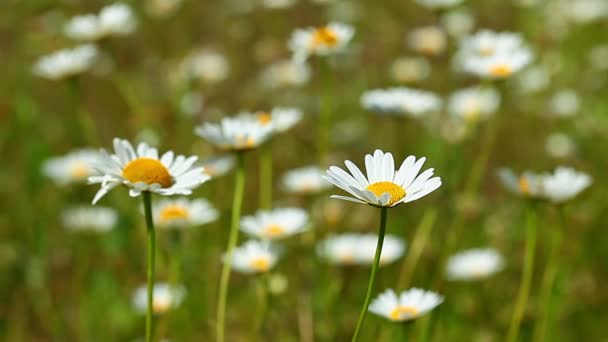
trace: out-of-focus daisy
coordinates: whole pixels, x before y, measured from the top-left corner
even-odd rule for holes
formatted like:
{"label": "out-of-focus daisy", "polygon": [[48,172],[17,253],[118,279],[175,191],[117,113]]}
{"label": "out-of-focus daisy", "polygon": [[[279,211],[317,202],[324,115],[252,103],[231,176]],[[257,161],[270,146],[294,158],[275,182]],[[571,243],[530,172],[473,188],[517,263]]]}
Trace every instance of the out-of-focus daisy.
{"label": "out-of-focus daisy", "polygon": [[464,120],[468,122],[476,122],[490,116],[496,112],[500,103],[500,95],[494,88],[471,87],[453,93],[448,100],[447,109],[450,115]]}
{"label": "out-of-focus daisy", "polygon": [[330,197],[360,203],[364,203],[378,207],[392,207],[404,203],[408,203],[427,195],[441,186],[442,182],[439,177],[433,177],[434,169],[428,169],[419,174],[426,157],[418,159],[414,156],[409,156],[404,160],[399,169],[395,169],[394,160],[391,153],[385,153],[380,150],[376,150],[373,155],[369,154],[365,156],[365,162],[367,178],[356,165],[348,160],[344,162],[351,174],[336,166],[330,167],[325,178],[331,183],[349,193],[352,197],[334,195]]}
{"label": "out-of-focus daisy", "polygon": [[545,145],[545,149],[548,155],[554,158],[565,158],[573,154],[575,150],[575,144],[573,140],[567,134],[561,133],[553,133],[547,137]]}
{"label": "out-of-focus daisy", "polygon": [[[159,283],[154,285],[153,290],[153,294],[152,309],[155,314],[162,314],[170,310],[178,307],[182,302],[186,294],[186,289],[180,285],[172,285],[165,283]],[[147,290],[146,286],[141,286],[134,291],[132,299],[133,306],[138,313],[145,314],[147,310]]]}
{"label": "out-of-focus daisy", "polygon": [[131,197],[139,196],[142,192],[147,191],[167,196],[176,194],[187,195],[191,194],[192,190],[211,178],[203,172],[203,168],[193,166],[198,158],[193,156],[187,158],[181,155],[175,156],[173,152],[169,151],[159,157],[158,150],[149,146],[145,143],[140,143],[135,150],[130,142],[116,137],[113,141],[114,154],[110,155],[104,150],[101,154],[99,161],[94,167],[99,175],[89,176],[89,184],[101,184],[101,188],[93,198],[93,205],[109,191],[120,184],[129,188],[129,193]]}
{"label": "out-of-focus daisy", "polygon": [[465,60],[463,66],[465,71],[480,77],[498,79],[504,79],[509,77],[518,72],[526,66],[532,61],[532,54],[527,50],[516,50],[518,51],[507,52],[507,51],[494,54],[488,57],[470,57]]}
{"label": "out-of-focus daisy", "polygon": [[250,240],[235,249],[233,254],[232,265],[235,270],[244,273],[264,273],[273,268],[278,260],[278,254],[268,241],[262,241]]}
{"label": "out-of-focus daisy", "polygon": [[306,230],[308,222],[308,214],[304,210],[297,208],[281,208],[268,211],[262,209],[252,216],[246,216],[241,219],[241,230],[248,234],[260,239],[276,240],[300,233]]}
{"label": "out-of-focus daisy", "polygon": [[93,45],[88,44],[76,47],[72,49],[64,49],[43,57],[38,60],[34,66],[33,70],[35,74],[41,77],[52,80],[59,80],[71,77],[85,72],[90,69],[98,54],[97,48]]}
{"label": "out-of-focus daisy", "polygon": [[310,68],[307,63],[296,63],[291,60],[283,60],[270,65],[263,70],[260,77],[261,79],[261,83],[268,88],[275,89],[286,87],[292,87],[304,85],[309,81],[311,73]]}
{"label": "out-of-focus daisy", "polygon": [[503,269],[503,258],[495,249],[489,248],[484,249],[473,249],[458,253],[448,259],[447,270],[447,277],[451,280],[464,280],[462,281],[474,280],[488,277]]}
{"label": "out-of-focus daisy", "polygon": [[301,110],[294,108],[281,107],[277,107],[272,109],[270,112],[260,111],[253,114],[255,120],[259,122],[264,125],[271,125],[273,131],[277,133],[281,133],[287,131],[295,125],[301,120],[302,116]]}
{"label": "out-of-focus daisy", "polygon": [[152,16],[157,17],[166,17],[174,13],[178,9],[182,2],[182,0],[146,0],[145,7],[146,11]]}
{"label": "out-of-focus daisy", "polygon": [[[362,265],[370,265],[373,263],[376,250],[376,244],[379,236],[372,234],[358,234],[348,233],[339,235],[331,236],[318,244],[317,251],[318,254],[332,264],[345,265],[351,265],[355,264]],[[406,247],[404,242],[396,236],[386,235],[384,241],[380,259],[380,265],[392,263],[403,256]]]}
{"label": "out-of-focus daisy", "polygon": [[288,171],[283,177],[282,182],[285,189],[289,192],[299,194],[311,194],[320,192],[331,187],[331,184],[323,178],[324,172],[319,168],[315,166],[309,166]]}
{"label": "out-of-focus daisy", "polygon": [[183,61],[181,65],[181,70],[184,76],[188,79],[194,79],[202,81],[204,83],[212,84],[220,82],[224,80],[228,77],[230,70],[230,66],[225,56],[218,52],[210,50],[196,50],[187,56]]}
{"label": "out-of-focus daisy", "polygon": [[414,29],[407,34],[407,40],[408,46],[413,50],[428,55],[437,55],[441,53],[445,50],[447,43],[446,33],[440,28],[436,26],[427,26]]}
{"label": "out-of-focus daisy", "polygon": [[588,23],[608,17],[608,3],[602,0],[568,0],[566,1],[562,0],[560,4],[563,6],[563,12],[567,17],[567,18],[576,23]]}
{"label": "out-of-focus daisy", "polygon": [[431,291],[427,291],[416,288],[412,288],[397,295],[394,290],[390,289],[386,290],[375,299],[372,302],[369,307],[369,311],[380,316],[382,316],[392,321],[400,322],[415,319],[425,314],[433,309],[443,302],[443,297]]}
{"label": "out-of-focus daisy", "polygon": [[580,101],[579,96],[574,90],[570,89],[566,89],[557,92],[550,98],[548,107],[551,114],[558,117],[570,117],[574,116],[578,113],[580,106]]}
{"label": "out-of-focus daisy", "polygon": [[204,172],[213,178],[219,177],[224,175],[234,168],[235,162],[234,156],[230,155],[224,155],[226,156],[213,157],[201,162],[200,165],[204,168]]}
{"label": "out-of-focus daisy", "polygon": [[244,151],[254,149],[268,139],[273,131],[273,125],[255,118],[250,115],[243,115],[233,118],[227,117],[223,118],[220,123],[205,123],[195,128],[195,133],[220,149],[228,151]]}
{"label": "out-of-focus daisy", "polygon": [[446,13],[442,16],[441,21],[442,25],[445,29],[448,34],[454,37],[460,38],[470,34],[475,26],[475,18],[469,10],[463,9],[457,9]]}
{"label": "out-of-focus daisy", "polygon": [[292,52],[296,62],[304,62],[310,55],[325,56],[337,53],[343,51],[354,35],[354,30],[352,26],[340,23],[334,22],[327,25],[314,28],[298,29],[294,31],[288,43],[289,48]]}
{"label": "out-of-focus daisy", "polygon": [[66,209],[62,214],[62,221],[65,228],[71,231],[78,232],[108,232],[114,227],[118,219],[118,216],[115,210],[109,208],[99,207],[89,207],[82,206]]}
{"label": "out-of-focus daisy", "polygon": [[431,72],[431,66],[425,57],[399,57],[390,65],[390,75],[392,79],[398,82],[404,83],[421,81],[422,80],[427,79]]}
{"label": "out-of-focus daisy", "polygon": [[404,87],[396,87],[398,88],[380,89],[376,89],[365,92],[361,98],[361,104],[366,110],[378,113],[383,113],[412,116],[413,117],[418,117],[431,112],[437,112],[441,107],[442,102],[441,98],[431,92],[412,89]]}
{"label": "out-of-focus daisy", "polygon": [[504,32],[496,32],[489,30],[481,30],[475,34],[464,39],[461,43],[459,53],[462,53],[468,56],[477,56],[481,57],[494,55],[503,51],[516,51],[524,47],[523,37],[518,33]]}
{"label": "out-of-focus daisy", "polygon": [[514,193],[524,197],[530,197],[537,198],[542,196],[543,185],[542,182],[542,175],[527,171],[518,176],[511,170],[506,168],[501,168],[499,171],[499,177],[506,188]]}
{"label": "out-of-focus daisy", "polygon": [[66,25],[64,29],[65,33],[68,37],[76,40],[93,41],[113,35],[126,35],[132,33],[136,26],[136,19],[130,7],[125,4],[113,4],[102,9],[98,15],[93,14],[77,16],[71,19]]}
{"label": "out-of-focus daisy", "polygon": [[415,2],[425,7],[432,9],[440,9],[455,6],[463,2],[463,0],[415,0]]}
{"label": "out-of-focus daisy", "polygon": [[518,85],[517,89],[524,93],[530,93],[540,91],[546,88],[549,84],[551,79],[549,71],[546,67],[542,65],[532,66],[526,69],[519,74],[517,78]]}
{"label": "out-of-focus daisy", "polygon": [[586,174],[567,167],[557,167],[553,174],[543,174],[542,181],[544,197],[555,203],[561,203],[569,200],[577,195],[592,184],[592,178]]}
{"label": "out-of-focus daisy", "polygon": [[197,226],[206,224],[215,221],[219,216],[218,212],[211,203],[204,199],[198,199],[190,200],[187,198],[177,198],[175,199],[166,199],[155,202],[153,206],[153,213],[154,221],[158,227],[165,228],[179,228]]}
{"label": "out-of-focus daisy", "polygon": [[80,149],[82,150],[77,150],[60,157],[54,157],[44,162],[42,169],[43,173],[54,181],[57,185],[66,185],[72,183],[84,183],[87,181],[88,177],[95,174],[93,166],[99,160],[100,156],[99,152],[88,149]]}

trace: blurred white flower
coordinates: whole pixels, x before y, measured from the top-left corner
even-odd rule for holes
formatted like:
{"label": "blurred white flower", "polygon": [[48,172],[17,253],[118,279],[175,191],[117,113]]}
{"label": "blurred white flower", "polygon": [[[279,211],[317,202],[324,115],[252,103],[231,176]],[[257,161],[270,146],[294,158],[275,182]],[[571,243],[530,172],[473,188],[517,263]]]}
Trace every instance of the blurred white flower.
{"label": "blurred white flower", "polygon": [[570,200],[591,185],[592,181],[591,177],[583,172],[579,172],[571,168],[565,167],[557,167],[553,174],[547,174],[543,175],[542,180],[544,196],[551,201],[557,203],[561,203]]}
{"label": "blurred white flower", "polygon": [[548,136],[545,144],[545,148],[549,156],[556,158],[565,158],[572,155],[575,150],[575,144],[573,140],[566,134],[560,133],[554,133]]}
{"label": "blurred white flower", "polygon": [[416,28],[410,31],[407,36],[407,43],[410,48],[415,51],[427,55],[437,55],[441,53],[445,50],[447,43],[447,38],[445,32],[440,28],[436,26],[428,26]]}
{"label": "blurred white flower", "polygon": [[526,50],[516,50],[518,51],[496,53],[488,57],[475,57],[471,56],[464,61],[463,67],[465,71],[483,78],[504,79],[509,77],[518,72],[529,64],[532,59],[532,55],[530,51]]}
{"label": "blurred white flower", "polygon": [[230,71],[230,67],[226,58],[224,55],[214,51],[208,50],[197,50],[186,56],[186,58],[182,61],[180,69],[183,75],[188,79],[196,79],[202,81],[203,83],[214,84],[225,80],[228,76]]}
{"label": "blurred white flower", "polygon": [[354,31],[353,27],[341,23],[333,22],[325,26],[314,28],[298,29],[294,31],[288,43],[288,47],[293,52],[294,61],[299,62],[305,61],[310,55],[325,56],[337,53],[343,51],[354,35]]}
{"label": "blurred white flower", "polygon": [[503,269],[504,263],[502,256],[495,249],[489,248],[483,249],[472,249],[461,252],[454,255],[448,260],[447,269],[447,276],[449,280],[466,281],[486,278]]}
{"label": "blurred white flower", "polygon": [[165,199],[154,202],[152,210],[155,224],[160,228],[185,228],[203,225],[214,221],[218,219],[219,213],[208,200],[200,198],[190,200],[187,198],[177,198],[175,199]]}
{"label": "blurred white flower", "polygon": [[368,90],[361,96],[361,105],[367,110],[379,114],[389,114],[404,115],[414,117],[418,117],[431,112],[436,112],[440,110],[442,103],[441,98],[431,92],[402,87]]}
{"label": "blurred white flower", "polygon": [[563,13],[572,21],[576,23],[588,23],[608,17],[608,2],[601,0],[566,0],[561,2],[564,11]]}
{"label": "blurred white flower", "polygon": [[386,318],[391,321],[400,322],[415,319],[423,315],[432,310],[443,302],[443,297],[433,292],[424,290],[417,288],[413,288],[403,292],[398,296],[392,288],[386,290],[376,298],[372,302],[369,307],[369,311],[373,313]]}
{"label": "blurred white flower", "polygon": [[524,93],[538,92],[546,88],[549,84],[551,78],[549,71],[546,67],[542,65],[532,66],[526,69],[519,73],[517,79],[518,85],[517,89]]}
{"label": "blurred white flower", "polygon": [[259,239],[276,240],[285,238],[302,232],[306,230],[308,225],[308,214],[304,210],[297,208],[280,208],[271,210],[259,210],[254,216],[246,216],[241,219],[241,230],[246,233],[254,237]]}
{"label": "blurred white flower", "polygon": [[178,9],[181,4],[183,0],[146,0],[145,7],[148,14],[155,17],[166,17],[174,13]]}
{"label": "blurred white flower", "polygon": [[487,118],[496,112],[500,103],[500,94],[494,88],[486,87],[471,87],[457,91],[450,96],[447,105],[447,109],[450,115],[457,118],[463,119],[468,122],[476,122]]}
{"label": "blurred white flower", "polygon": [[285,9],[291,7],[297,3],[297,0],[261,0],[263,7],[270,9]]}
{"label": "blurred white flower", "polygon": [[[156,283],[153,288],[153,302],[152,300],[153,312],[156,314],[162,314],[170,310],[178,307],[182,302],[186,294],[186,289],[180,285],[172,285],[165,283]],[[146,286],[141,286],[134,291],[132,300],[133,306],[138,313],[145,314],[147,310],[147,290]]]}
{"label": "blurred white flower", "polygon": [[575,90],[569,89],[564,89],[554,94],[549,100],[548,108],[551,114],[557,117],[570,117],[575,116],[578,112],[580,108],[580,100],[579,96]]}
{"label": "blurred white flower", "polygon": [[263,273],[267,272],[274,267],[278,260],[278,254],[268,241],[263,241],[249,240],[242,245],[236,248],[233,253],[232,265],[234,270],[239,272],[251,274],[254,273]]}
{"label": "blurred white flower", "polygon": [[66,25],[64,29],[66,35],[72,39],[86,41],[92,41],[104,38],[113,35],[126,35],[131,33],[135,30],[136,24],[136,20],[130,7],[125,4],[113,4],[102,9],[98,15],[91,14],[87,15],[77,16],[71,19]]}
{"label": "blurred white flower", "polygon": [[80,206],[67,209],[62,212],[62,220],[64,227],[68,230],[75,232],[97,232],[101,233],[110,231],[116,225],[118,218],[116,211],[112,209],[103,207],[92,207]]}
{"label": "blurred white flower", "polygon": [[458,9],[447,12],[441,18],[441,22],[447,33],[453,37],[460,38],[470,34],[475,26],[475,18],[469,10],[463,9]]}
{"label": "blurred white flower", "polygon": [[280,89],[284,87],[292,87],[304,85],[309,81],[311,73],[310,68],[307,63],[297,63],[292,60],[283,60],[270,65],[263,70],[260,76],[262,84],[268,88],[275,89]]}
{"label": "blurred white flower", "polygon": [[455,6],[463,2],[465,0],[415,0],[415,2],[425,7],[432,9],[441,9],[450,7]]}
{"label": "blurred white flower", "polygon": [[331,184],[323,178],[324,172],[319,168],[315,166],[310,166],[287,171],[283,177],[282,182],[284,187],[288,192],[298,194],[312,194],[320,192],[331,187]]}
{"label": "blurred white flower", "polygon": [[234,156],[230,155],[224,155],[226,156],[213,157],[201,162],[200,165],[204,168],[203,172],[204,172],[213,178],[217,178],[226,174],[231,170],[232,170],[235,164],[235,160]]}
{"label": "blurred white flower", "polygon": [[230,151],[241,151],[250,150],[255,148],[268,139],[273,131],[273,125],[261,122],[250,114],[232,118],[228,117],[223,118],[219,123],[205,123],[195,128],[195,133],[220,149]]}
{"label": "blurred white flower", "polygon": [[[343,265],[372,265],[375,255],[378,237],[378,235],[372,234],[363,234],[348,233],[331,236],[320,242],[317,247],[317,254],[332,264]],[[404,255],[405,249],[405,242],[395,236],[388,234],[385,237],[380,259],[380,265],[384,265],[392,263]]]}
{"label": "blurred white flower", "polygon": [[255,118],[261,123],[263,124],[272,126],[272,130],[276,133],[281,133],[285,132],[294,126],[301,121],[302,117],[302,111],[296,108],[280,107],[274,107],[270,113],[262,111],[254,113]]}
{"label": "blurred white flower", "polygon": [[34,74],[41,77],[52,80],[59,80],[74,76],[83,73],[91,68],[98,55],[98,50],[94,45],[89,44],[76,47],[72,49],[64,49],[42,57],[35,64],[33,70]]}
{"label": "blurred white flower", "polygon": [[42,171],[45,175],[53,180],[57,185],[66,185],[72,183],[86,183],[88,177],[95,174],[94,168],[93,167],[100,157],[100,152],[89,149],[80,149],[82,150],[77,150],[60,157],[56,157],[46,160],[42,167]]}
{"label": "blurred white flower", "polygon": [[503,184],[510,191],[523,197],[540,198],[543,194],[543,186],[542,175],[528,171],[523,172],[519,177],[512,170],[505,168],[501,168],[499,171],[499,176]]}
{"label": "blurred white flower", "polygon": [[423,57],[399,57],[390,65],[390,75],[393,80],[402,83],[406,83],[420,81],[428,78],[431,73],[431,66],[427,59]]}

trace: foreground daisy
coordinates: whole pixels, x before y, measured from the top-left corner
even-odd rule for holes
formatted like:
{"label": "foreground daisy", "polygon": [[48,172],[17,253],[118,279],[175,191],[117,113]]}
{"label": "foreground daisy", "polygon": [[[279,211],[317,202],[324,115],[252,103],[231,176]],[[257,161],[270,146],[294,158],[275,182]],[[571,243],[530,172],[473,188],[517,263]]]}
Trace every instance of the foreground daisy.
{"label": "foreground daisy", "polygon": [[246,216],[241,219],[241,230],[248,234],[260,239],[276,240],[300,233],[307,229],[308,219],[308,214],[304,210],[297,208],[281,208],[272,210],[260,210],[253,216]]}
{"label": "foreground daisy", "polygon": [[250,116],[241,116],[233,118],[223,118],[220,123],[205,123],[195,128],[195,133],[220,149],[228,151],[247,151],[255,148],[268,139],[273,131],[273,126],[262,122]]}
{"label": "foreground daisy", "polygon": [[76,232],[97,232],[101,233],[110,231],[116,224],[118,219],[118,215],[115,210],[109,208],[97,207],[88,207],[83,206],[66,209],[62,214],[62,220],[64,227],[68,230]]}
{"label": "foreground daisy", "polygon": [[151,192],[166,196],[179,194],[184,195],[190,195],[192,190],[211,178],[203,172],[203,168],[193,166],[198,158],[193,156],[187,158],[181,155],[175,156],[171,150],[159,157],[158,150],[141,142],[136,149],[126,140],[115,138],[113,142],[114,154],[110,155],[106,152],[102,151],[99,162],[94,166],[99,175],[89,177],[89,184],[101,184],[101,188],[93,198],[93,205],[113,188],[119,185],[123,185],[129,188],[129,194],[133,197],[138,196],[143,192]]}
{"label": "foreground daisy", "polygon": [[88,177],[93,175],[95,172],[93,166],[98,160],[100,156],[99,152],[89,149],[81,149],[69,153],[63,156],[52,158],[44,162],[42,169],[43,173],[54,181],[57,185],[66,185],[72,183],[82,183],[87,181]]}
{"label": "foreground daisy", "polygon": [[591,185],[592,181],[591,177],[586,174],[567,167],[557,167],[553,174],[547,174],[542,176],[542,186],[544,197],[553,202],[558,203],[562,203],[571,199]]}
{"label": "foreground daisy", "polygon": [[327,25],[315,28],[299,29],[294,31],[288,43],[289,48],[293,53],[295,62],[304,62],[310,55],[325,56],[343,51],[354,35],[354,29],[348,25],[334,22]]}
{"label": "foreground daisy", "polygon": [[361,104],[365,109],[376,113],[400,115],[404,115],[414,117],[418,117],[431,112],[436,112],[441,108],[442,100],[434,93],[425,91],[412,89],[404,87],[396,87],[398,88],[376,89],[365,92],[361,97]]}
{"label": "foreground daisy", "polygon": [[72,49],[64,49],[43,57],[38,60],[34,66],[33,71],[37,76],[52,80],[58,80],[65,79],[83,73],[91,68],[98,55],[98,49],[93,45],[88,44],[76,47]]}
{"label": "foreground daisy", "polygon": [[298,194],[314,194],[326,190],[332,185],[323,178],[324,172],[319,168],[315,166],[310,166],[287,171],[283,177],[282,182],[284,187],[288,192]]}
{"label": "foreground daisy", "polygon": [[448,260],[447,269],[447,275],[449,280],[461,280],[466,281],[471,280],[475,280],[488,277],[503,269],[504,264],[502,256],[494,249],[490,248],[485,249],[472,249],[457,254],[453,256]]}
{"label": "foreground daisy", "polygon": [[[318,244],[317,253],[332,264],[343,265],[373,265],[378,235],[372,234],[353,234],[349,233],[329,237]],[[405,243],[398,237],[391,235],[386,235],[384,241],[380,258],[380,264],[383,265],[392,263],[402,257],[405,251]]]}
{"label": "foreground daisy", "polygon": [[154,219],[157,225],[162,228],[182,228],[203,225],[215,221],[219,216],[219,212],[213,207],[211,203],[203,199],[198,199],[190,200],[187,198],[178,198],[174,199],[166,199],[156,202],[153,207]]}
{"label": "foreground daisy", "polygon": [[[172,285],[165,283],[159,283],[154,286],[152,307],[154,314],[162,314],[170,310],[178,307],[182,302],[186,293],[186,291],[184,287],[180,285]],[[147,286],[141,286],[134,291],[132,300],[133,306],[138,313],[142,314],[146,313],[148,308],[147,299]]]}
{"label": "foreground daisy", "polygon": [[500,95],[495,89],[491,88],[472,87],[470,88],[462,89],[452,94],[448,100],[447,109],[450,115],[457,118],[465,120],[467,122],[474,123],[487,118],[495,113],[500,103]]}
{"label": "foreground daisy", "polygon": [[433,168],[420,172],[426,158],[417,159],[413,156],[409,156],[404,160],[399,169],[395,168],[394,160],[391,153],[386,153],[380,150],[376,150],[373,155],[369,154],[365,156],[365,164],[367,175],[363,174],[355,164],[347,160],[345,164],[350,174],[338,167],[332,165],[327,172],[326,180],[350,194],[350,197],[335,195],[330,197],[370,205],[377,207],[392,207],[413,201],[425,196],[440,187],[442,183],[439,177],[432,177],[434,172]]}
{"label": "foreground daisy", "polygon": [[70,38],[78,40],[93,41],[113,35],[126,35],[133,32],[136,25],[136,21],[133,13],[130,7],[125,4],[115,4],[104,7],[100,12],[98,16],[94,14],[77,16],[71,19],[66,25],[64,30],[66,35]]}
{"label": "foreground daisy", "polygon": [[391,321],[400,322],[415,319],[425,314],[433,309],[443,302],[443,297],[433,292],[424,290],[417,288],[412,288],[397,295],[394,290],[388,289],[378,296],[371,304],[369,308],[370,311]]}
{"label": "foreground daisy", "polygon": [[278,260],[278,254],[272,247],[268,241],[261,241],[251,240],[246,242],[241,246],[235,249],[233,254],[232,263],[234,269],[240,272],[249,274],[258,273],[263,273],[267,272],[272,268],[273,268]]}

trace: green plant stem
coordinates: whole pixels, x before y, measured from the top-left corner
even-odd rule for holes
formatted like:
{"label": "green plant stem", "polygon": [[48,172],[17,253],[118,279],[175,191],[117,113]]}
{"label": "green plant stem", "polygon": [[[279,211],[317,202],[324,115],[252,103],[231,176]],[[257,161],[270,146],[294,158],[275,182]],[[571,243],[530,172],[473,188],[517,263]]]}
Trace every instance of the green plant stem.
{"label": "green plant stem", "polygon": [[317,142],[318,146],[318,155],[320,165],[325,165],[329,148],[329,141],[332,111],[332,86],[331,71],[328,60],[325,58],[320,60],[321,78],[323,79],[324,87],[322,98],[322,106],[319,121]]}
{"label": "green plant stem", "polygon": [[358,322],[354,333],[352,338],[352,342],[358,341],[361,329],[366,317],[368,309],[375,283],[377,271],[379,264],[382,248],[386,230],[387,208],[382,206],[381,213],[380,226],[376,250],[369,281],[366,295],[363,306],[361,310]]}
{"label": "green plant stem", "polygon": [[527,210],[526,221],[526,235],[523,273],[511,321],[508,332],[507,339],[508,342],[513,342],[518,341],[521,322],[524,315],[527,304],[529,298],[534,266],[534,258],[536,242],[537,228],[537,222],[536,211],[533,203],[530,203]]}
{"label": "green plant stem", "polygon": [[152,214],[151,199],[151,194],[148,190],[142,193],[147,231],[147,252],[148,256],[147,271],[147,301],[146,324],[146,342],[151,342],[153,338],[153,299],[154,282],[155,272],[155,259],[156,249],[155,232]]}
{"label": "green plant stem", "polygon": [[430,208],[425,211],[422,219],[417,228],[405,260],[403,263],[397,283],[398,288],[402,289],[408,287],[411,281],[412,276],[425,246],[428,241],[428,237],[437,218],[437,208]]}
{"label": "green plant stem", "polygon": [[565,219],[562,206],[558,207],[560,226],[551,230],[551,242],[547,264],[543,277],[540,297],[541,313],[534,331],[533,338],[535,342],[545,341],[547,331],[552,315],[552,297],[554,285],[559,269],[559,252],[565,228]]}
{"label": "green plant stem", "polygon": [[257,280],[257,289],[258,303],[257,310],[256,314],[254,318],[254,325],[253,329],[252,340],[263,340],[262,331],[264,324],[265,318],[268,308],[268,302],[269,298],[268,291],[268,274],[261,274]]}
{"label": "green plant stem", "polygon": [[216,338],[218,342],[224,342],[224,337],[225,315],[229,281],[232,263],[233,252],[238,239],[238,232],[241,208],[242,204],[245,184],[245,177],[244,156],[240,151],[237,155],[237,166],[235,174],[235,186],[232,209],[230,230],[229,234],[227,250],[221,272],[218,299],[217,308],[216,333]]}
{"label": "green plant stem", "polygon": [[266,146],[262,147],[260,151],[259,162],[259,184],[260,188],[259,193],[259,205],[261,209],[265,209],[267,210],[271,209],[272,201],[272,166],[273,162],[271,145]]}

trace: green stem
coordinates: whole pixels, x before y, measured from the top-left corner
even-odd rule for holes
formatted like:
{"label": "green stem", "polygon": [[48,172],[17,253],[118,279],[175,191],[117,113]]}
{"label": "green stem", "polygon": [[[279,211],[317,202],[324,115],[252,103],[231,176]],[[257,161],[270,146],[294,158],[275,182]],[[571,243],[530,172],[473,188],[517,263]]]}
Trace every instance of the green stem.
{"label": "green stem", "polygon": [[377,244],[374,261],[371,272],[366,295],[363,306],[361,310],[358,322],[354,333],[352,338],[352,342],[358,341],[361,329],[366,317],[374,286],[375,285],[376,275],[379,264],[386,228],[387,208],[382,206],[381,211],[380,227]]}
{"label": "green stem", "polygon": [[261,148],[259,159],[259,183],[260,187],[259,198],[259,205],[261,209],[265,209],[267,210],[271,209],[272,201],[272,165],[273,163],[271,146],[269,145]]}
{"label": "green stem", "polygon": [[148,255],[147,274],[147,301],[146,324],[146,342],[151,342],[153,338],[152,334],[153,330],[153,296],[154,284],[156,241],[155,240],[155,232],[152,214],[151,201],[151,194],[148,190],[142,193],[145,215],[147,231],[147,251]]}
{"label": "green stem", "polygon": [[527,304],[529,298],[533,272],[537,230],[537,219],[534,204],[529,204],[528,211],[527,209],[526,239],[523,274],[521,280],[517,298],[507,337],[507,342],[513,342],[518,341],[519,334],[521,323]]}
{"label": "green stem", "polygon": [[320,165],[324,165],[326,161],[329,148],[329,140],[332,111],[332,88],[331,71],[329,65],[329,61],[323,58],[320,62],[321,76],[324,83],[324,88],[322,98],[322,106],[320,114],[318,130],[318,136],[317,140],[318,146],[318,156]]}
{"label": "green stem", "polygon": [[560,225],[554,229],[551,230],[551,244],[546,268],[543,277],[539,304],[542,305],[541,314],[539,319],[539,323],[535,326],[533,337],[533,341],[538,342],[545,341],[547,330],[550,322],[552,305],[552,294],[559,267],[559,251],[561,244],[565,227],[565,219],[562,206],[560,205],[558,209]]}
{"label": "green stem", "polygon": [[229,234],[227,250],[225,256],[220,278],[220,284],[217,307],[216,336],[218,342],[224,342],[225,314],[229,281],[232,262],[233,252],[238,239],[238,232],[241,208],[242,204],[245,184],[245,177],[244,156],[240,151],[237,155],[237,167],[235,175],[235,186],[232,209],[231,220],[231,225]]}
{"label": "green stem", "polygon": [[499,124],[498,122],[499,118],[491,117],[487,125],[481,146],[481,150],[473,165],[472,169],[465,188],[465,194],[470,195],[474,194],[479,190],[479,186],[486,170],[489,158],[495,143]]}
{"label": "green stem", "polygon": [[426,210],[421,221],[416,230],[411,246],[404,262],[397,282],[398,288],[402,289],[408,287],[417,264],[424,248],[428,240],[428,237],[437,218],[437,209],[431,208]]}
{"label": "green stem", "polygon": [[264,340],[263,336],[261,335],[263,326],[264,326],[265,316],[267,312],[268,306],[268,274],[262,274],[257,280],[257,287],[258,305],[256,314],[254,318],[254,324],[252,338],[253,341],[258,340]]}

